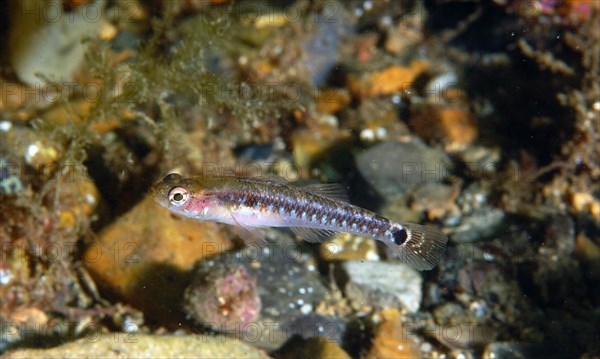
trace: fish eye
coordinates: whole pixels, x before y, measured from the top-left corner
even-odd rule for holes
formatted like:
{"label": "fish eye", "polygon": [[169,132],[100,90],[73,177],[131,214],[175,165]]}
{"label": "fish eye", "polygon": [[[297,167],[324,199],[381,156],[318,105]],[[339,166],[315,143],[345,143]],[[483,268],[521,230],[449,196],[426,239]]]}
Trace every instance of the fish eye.
{"label": "fish eye", "polygon": [[188,199],[189,195],[188,191],[185,188],[181,187],[175,187],[169,191],[168,198],[170,202],[171,203],[176,206],[180,206],[186,203]]}

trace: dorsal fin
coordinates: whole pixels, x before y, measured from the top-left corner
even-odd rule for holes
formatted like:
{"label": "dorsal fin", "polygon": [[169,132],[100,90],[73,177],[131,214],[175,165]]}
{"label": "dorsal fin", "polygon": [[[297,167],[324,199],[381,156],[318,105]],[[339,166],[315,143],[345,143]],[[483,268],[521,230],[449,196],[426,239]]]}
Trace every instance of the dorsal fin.
{"label": "dorsal fin", "polygon": [[270,175],[266,176],[246,177],[241,177],[247,181],[252,182],[268,183],[272,184],[283,185],[288,184],[288,183],[285,178],[275,175]]}
{"label": "dorsal fin", "polygon": [[302,187],[305,191],[321,196],[336,200],[345,202],[349,202],[349,198],[345,189],[342,185],[334,183],[328,184],[324,184],[319,183],[315,184],[312,184]]}

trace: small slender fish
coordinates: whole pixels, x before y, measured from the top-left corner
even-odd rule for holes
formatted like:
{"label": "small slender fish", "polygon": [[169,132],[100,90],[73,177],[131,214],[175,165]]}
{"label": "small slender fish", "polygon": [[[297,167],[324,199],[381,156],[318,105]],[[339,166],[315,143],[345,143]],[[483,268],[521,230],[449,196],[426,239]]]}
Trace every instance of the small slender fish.
{"label": "small slender fish", "polygon": [[202,176],[186,178],[172,172],[152,188],[152,194],[156,202],[174,213],[198,220],[218,222],[237,226],[250,236],[265,227],[289,227],[303,239],[313,242],[322,241],[334,232],[345,232],[375,239],[384,243],[395,251],[398,257],[417,270],[429,270],[435,266],[444,252],[448,237],[435,227],[408,223],[394,222],[375,213],[349,203],[342,188],[324,184],[301,187],[291,186],[284,181],[234,177]]}

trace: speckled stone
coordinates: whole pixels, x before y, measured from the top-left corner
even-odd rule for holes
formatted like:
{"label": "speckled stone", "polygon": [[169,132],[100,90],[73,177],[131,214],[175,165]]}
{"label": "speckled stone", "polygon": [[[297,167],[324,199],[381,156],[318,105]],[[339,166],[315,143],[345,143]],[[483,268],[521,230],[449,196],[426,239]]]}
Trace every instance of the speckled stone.
{"label": "speckled stone", "polygon": [[207,270],[201,266],[195,271],[194,280],[186,289],[184,301],[185,310],[188,314],[199,322],[218,331],[226,332],[239,330],[245,328],[259,317],[261,303],[256,286],[256,279],[248,274],[244,266],[238,265],[222,266],[213,267]]}
{"label": "speckled stone", "polygon": [[206,259],[201,265],[205,269],[236,265],[244,267],[250,276],[256,278],[256,287],[262,303],[262,309],[258,319],[248,324],[237,333],[241,339],[265,349],[272,350],[278,348],[290,338],[297,335],[305,338],[317,336],[329,336],[334,333],[339,341],[344,325],[338,320],[317,314],[314,310],[328,292],[318,275],[315,265],[307,255],[296,250],[296,245],[284,233],[270,230],[270,236],[274,237],[274,242],[262,247],[250,246],[240,251],[225,253]]}
{"label": "speckled stone", "polygon": [[360,153],[356,158],[356,164],[361,174],[367,182],[383,197],[389,197],[402,194],[412,189],[418,184],[429,183],[438,183],[444,180],[450,173],[451,168],[449,159],[443,152],[428,146],[418,139],[412,139],[411,141],[405,142],[391,141],[378,144]]}
{"label": "speckled stone", "polygon": [[122,358],[126,357],[145,358],[249,358],[257,359],[270,357],[265,353],[253,347],[234,339],[222,336],[206,335],[197,335],[179,336],[167,335],[163,336],[132,333],[112,333],[93,335],[50,349],[23,349],[8,353],[6,358],[99,358]]}
{"label": "speckled stone", "polygon": [[346,296],[358,304],[383,308],[404,308],[410,312],[416,312],[420,306],[422,295],[422,279],[419,273],[406,264],[399,262],[379,262],[347,261],[340,266],[347,282],[344,287]]}

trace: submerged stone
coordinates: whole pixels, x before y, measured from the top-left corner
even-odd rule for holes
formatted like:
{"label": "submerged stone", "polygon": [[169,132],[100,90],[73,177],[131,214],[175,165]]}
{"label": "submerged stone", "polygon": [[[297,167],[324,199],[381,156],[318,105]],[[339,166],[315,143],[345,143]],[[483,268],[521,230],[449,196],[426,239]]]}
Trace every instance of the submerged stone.
{"label": "submerged stone", "polygon": [[245,329],[249,324],[258,318],[261,308],[261,301],[256,288],[256,279],[248,274],[244,266],[239,265],[227,266],[219,266],[208,269],[200,265],[194,275],[194,280],[186,290],[184,302],[186,313],[199,322],[215,330],[228,332]]}
{"label": "submerged stone", "polygon": [[438,183],[444,180],[450,173],[450,160],[443,152],[428,146],[416,138],[408,142],[391,141],[378,144],[359,154],[356,158],[356,163],[361,174],[367,182],[383,197],[389,197],[402,194],[413,189],[416,185],[426,183]]}
{"label": "submerged stone", "polygon": [[187,357],[216,358],[250,358],[254,359],[269,358],[264,352],[238,340],[222,336],[208,335],[188,335],[184,336],[168,335],[154,335],[134,333],[118,333],[100,334],[94,333],[89,336],[50,349],[23,349],[12,352],[7,356],[11,358],[91,358],[96,357],[111,358],[134,357],[143,358],[176,357],[183,358]]}
{"label": "submerged stone", "polygon": [[390,358],[417,358],[422,356],[416,342],[412,333],[408,333],[408,327],[402,320],[400,313],[397,309],[386,309],[381,311],[382,321],[375,330],[375,336],[373,340],[373,344],[366,357],[367,359]]}
{"label": "submerged stone", "polygon": [[[232,266],[243,267],[250,277],[256,278],[256,290],[262,304],[262,309],[259,316],[233,334],[239,335],[241,339],[263,348],[271,350],[278,348],[292,336],[311,337],[324,334],[319,328],[329,328],[333,319],[314,314],[314,309],[324,298],[328,290],[322,283],[313,264],[308,261],[308,257],[297,250],[293,241],[288,245],[280,246],[287,239],[279,238],[279,245],[255,246],[250,246],[240,251],[222,254],[203,261],[201,265],[204,271],[209,270],[221,271]],[[252,301],[240,300],[238,304],[251,308]],[[200,272],[195,275],[203,276]],[[195,316],[202,314],[197,312]],[[284,236],[278,233],[277,236]]]}
{"label": "submerged stone", "polygon": [[104,290],[149,313],[151,317],[159,317],[168,322],[181,320],[180,304],[190,276],[190,271],[198,260],[231,248],[232,244],[215,223],[201,222],[176,217],[147,197],[128,212],[103,230],[96,241],[88,245],[83,256],[84,264],[98,284]]}
{"label": "submerged stone", "polygon": [[419,308],[422,296],[422,279],[419,273],[406,264],[399,262],[375,262],[349,261],[342,264],[341,269],[347,280],[344,289],[346,296],[358,304],[382,308],[404,308],[410,312],[416,312]]}

